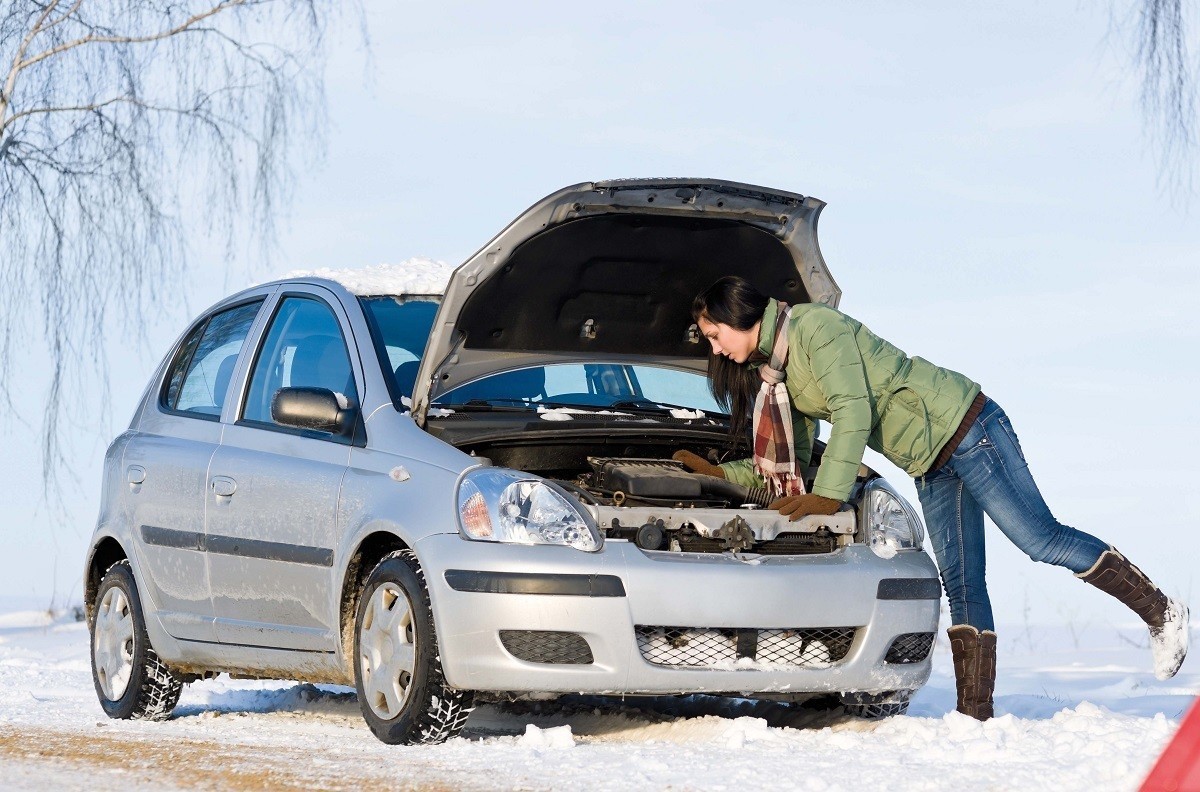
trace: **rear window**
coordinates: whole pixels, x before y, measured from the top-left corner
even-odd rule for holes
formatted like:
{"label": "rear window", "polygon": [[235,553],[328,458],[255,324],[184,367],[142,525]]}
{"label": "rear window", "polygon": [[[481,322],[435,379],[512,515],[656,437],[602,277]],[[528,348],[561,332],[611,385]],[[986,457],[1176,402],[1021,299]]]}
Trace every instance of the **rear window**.
{"label": "rear window", "polygon": [[263,301],[257,300],[215,314],[192,331],[181,345],[175,356],[160,403],[167,410],[212,420],[219,417],[230,383],[233,371],[243,344]]}

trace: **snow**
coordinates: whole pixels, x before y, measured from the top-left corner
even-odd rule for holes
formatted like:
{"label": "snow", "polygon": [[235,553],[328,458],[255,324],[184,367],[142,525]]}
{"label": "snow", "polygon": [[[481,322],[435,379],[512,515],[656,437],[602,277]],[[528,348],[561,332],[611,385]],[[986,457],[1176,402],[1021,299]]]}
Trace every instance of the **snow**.
{"label": "snow", "polygon": [[278,681],[237,681],[224,676],[188,685],[172,720],[160,723],[109,720],[98,707],[90,675],[86,626],[65,613],[8,609],[0,602],[0,788],[18,790],[60,787],[99,790],[274,787],[329,788],[578,789],[582,790],[799,788],[818,790],[905,789],[978,789],[1134,790],[1166,744],[1200,686],[1196,660],[1170,682],[1155,681],[1145,628],[1002,626],[996,718],[983,724],[952,711],[956,695],[947,646],[939,640],[930,683],[915,696],[909,715],[873,722],[767,702],[705,697],[639,699],[570,697],[562,701],[479,706],[460,737],[438,746],[397,747],[380,744],[366,728],[351,688]]}
{"label": "snow", "polygon": [[321,268],[312,270],[295,270],[285,274],[282,279],[319,278],[332,280],[342,285],[353,294],[360,296],[413,294],[430,295],[440,295],[444,292],[455,267],[445,262],[422,257],[414,257],[397,264],[382,264],[360,268],[340,269]]}
{"label": "snow", "polygon": [[1150,631],[1151,646],[1154,658],[1156,679],[1165,680],[1172,677],[1185,659],[1188,649],[1190,616],[1188,607],[1179,601],[1170,599],[1163,625],[1160,629]]}
{"label": "snow", "polygon": [[537,412],[542,420],[557,421],[564,421],[573,420],[573,415],[610,415],[626,417],[632,417],[630,413],[615,411],[603,410],[580,409],[565,407],[548,408],[543,405],[537,405]]}
{"label": "snow", "polygon": [[669,410],[671,416],[678,419],[697,419],[705,417],[705,413],[700,410],[696,410],[681,408],[674,408]]}

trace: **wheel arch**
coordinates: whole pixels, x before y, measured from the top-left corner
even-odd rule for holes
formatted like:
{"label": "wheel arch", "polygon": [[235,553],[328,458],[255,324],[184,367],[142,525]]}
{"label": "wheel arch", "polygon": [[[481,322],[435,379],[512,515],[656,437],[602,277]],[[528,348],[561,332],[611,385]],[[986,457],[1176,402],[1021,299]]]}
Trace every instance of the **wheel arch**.
{"label": "wheel arch", "polygon": [[105,573],[114,565],[124,560],[129,560],[128,554],[118,540],[111,536],[106,536],[93,546],[87,562],[84,585],[84,602],[86,614],[89,622],[93,615],[95,597]]}
{"label": "wheel arch", "polygon": [[384,557],[398,550],[412,550],[411,545],[402,539],[395,530],[380,527],[366,533],[349,556],[341,586],[339,621],[343,665],[352,681],[354,672],[353,663],[354,627],[361,590],[369,574]]}

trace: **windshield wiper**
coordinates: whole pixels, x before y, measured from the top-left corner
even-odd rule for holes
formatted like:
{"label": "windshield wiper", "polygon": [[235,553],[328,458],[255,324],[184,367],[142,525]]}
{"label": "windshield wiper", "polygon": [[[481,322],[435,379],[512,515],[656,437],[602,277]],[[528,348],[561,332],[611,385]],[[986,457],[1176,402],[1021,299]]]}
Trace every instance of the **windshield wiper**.
{"label": "windshield wiper", "polygon": [[609,406],[616,409],[625,409],[662,414],[670,414],[672,410],[681,410],[693,413],[697,412],[701,413],[701,417],[728,417],[720,413],[710,413],[703,409],[678,405],[647,399],[629,399],[615,402]]}

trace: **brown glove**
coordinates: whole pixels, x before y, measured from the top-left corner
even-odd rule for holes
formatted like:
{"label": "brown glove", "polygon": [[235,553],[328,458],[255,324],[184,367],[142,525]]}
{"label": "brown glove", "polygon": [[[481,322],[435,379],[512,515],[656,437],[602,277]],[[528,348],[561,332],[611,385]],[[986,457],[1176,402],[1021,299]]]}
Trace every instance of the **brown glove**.
{"label": "brown glove", "polygon": [[692,452],[684,450],[680,450],[673,454],[672,459],[682,463],[692,472],[713,476],[724,479],[725,478],[724,471],[719,467],[712,464],[703,458]]}
{"label": "brown glove", "polygon": [[772,502],[768,508],[776,510],[782,515],[788,517],[790,521],[795,521],[805,516],[812,515],[831,515],[837,512],[842,505],[841,501],[814,494],[802,494],[782,497]]}

